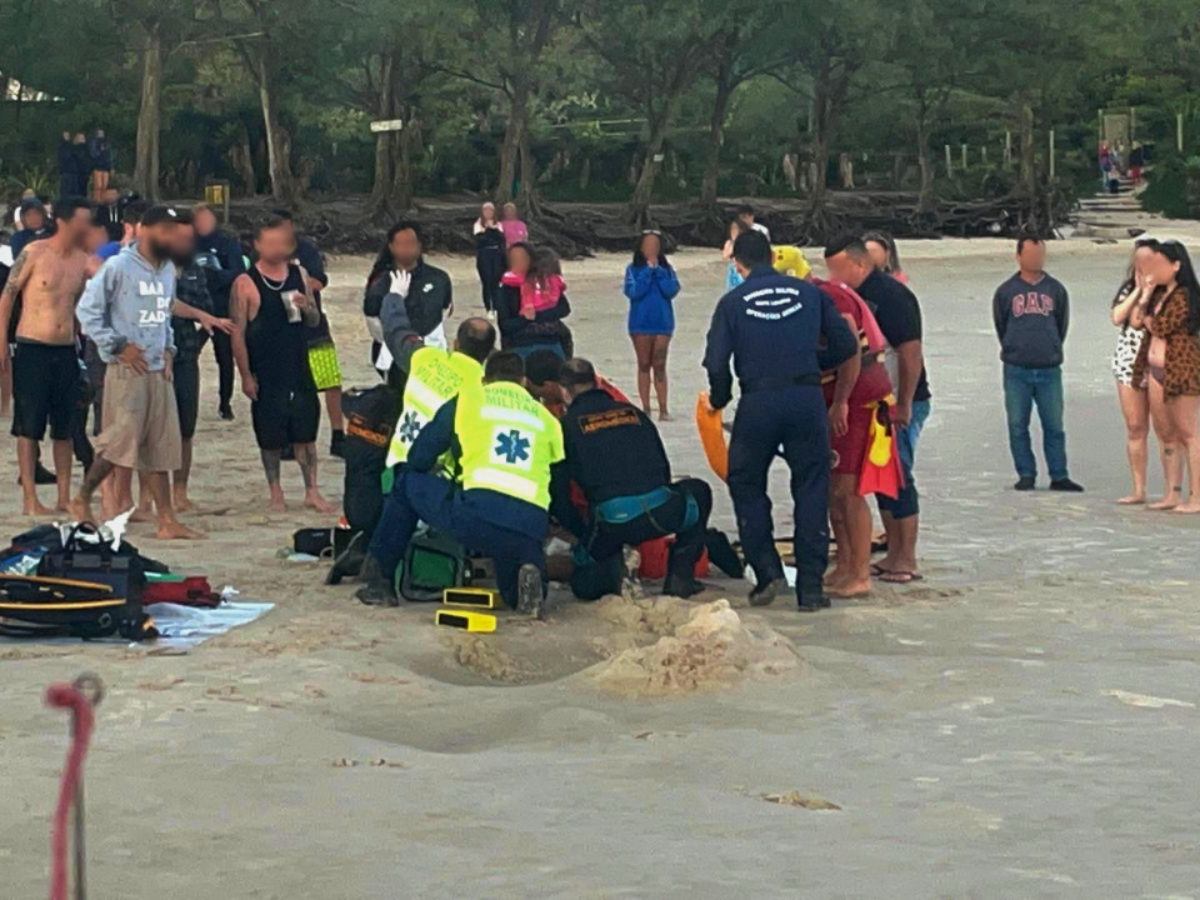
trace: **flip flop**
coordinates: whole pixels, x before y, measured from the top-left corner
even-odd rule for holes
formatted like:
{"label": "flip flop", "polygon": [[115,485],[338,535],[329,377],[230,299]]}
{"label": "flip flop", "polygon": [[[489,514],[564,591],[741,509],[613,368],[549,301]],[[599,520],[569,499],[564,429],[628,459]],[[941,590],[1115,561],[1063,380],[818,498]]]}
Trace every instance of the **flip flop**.
{"label": "flip flop", "polygon": [[915,572],[903,571],[893,571],[881,570],[880,580],[885,583],[903,585],[909,584],[923,580],[923,576]]}

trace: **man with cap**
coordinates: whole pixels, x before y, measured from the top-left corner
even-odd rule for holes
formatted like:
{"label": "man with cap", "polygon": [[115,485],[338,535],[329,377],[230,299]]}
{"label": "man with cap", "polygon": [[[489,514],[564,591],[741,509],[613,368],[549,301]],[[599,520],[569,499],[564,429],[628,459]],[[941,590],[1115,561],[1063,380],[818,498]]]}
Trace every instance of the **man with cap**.
{"label": "man with cap", "polygon": [[10,240],[10,247],[14,260],[19,256],[21,252],[29,243],[47,237],[51,234],[45,207],[37,197],[23,199],[19,207],[21,229],[14,234]]}
{"label": "man with cap", "polygon": [[116,469],[143,471],[156,505],[159,539],[184,539],[204,537],[178,521],[173,506],[168,474],[181,467],[181,434],[173,384],[173,360],[176,350],[170,312],[176,293],[176,277],[172,254],[177,238],[176,231],[186,215],[172,206],[153,206],[142,216],[137,240],[107,262],[99,274],[89,282],[76,310],[81,327],[90,336],[107,366],[104,391],[103,427],[95,447],[96,457],[71,508],[78,521],[92,521],[91,499],[101,482]]}
{"label": "man with cap", "polygon": [[[708,336],[705,362],[710,387],[709,402],[714,409],[723,409],[732,398],[731,360],[741,387],[741,400],[735,417],[729,455],[728,481],[746,561],[755,574],[756,586],[750,596],[751,605],[767,605],[787,587],[782,561],[776,548],[767,485],[768,471],[779,447],[790,470],[795,523],[796,591],[800,611],[814,611],[829,605],[822,583],[828,560],[828,514],[831,454],[828,433],[845,430],[849,396],[860,370],[858,342],[831,300],[810,283],[774,271],[771,245],[765,236],[752,230],[737,237],[733,249],[734,262],[745,281],[724,296],[717,305]],[[822,370],[838,369],[837,391],[828,412],[820,387]]]}

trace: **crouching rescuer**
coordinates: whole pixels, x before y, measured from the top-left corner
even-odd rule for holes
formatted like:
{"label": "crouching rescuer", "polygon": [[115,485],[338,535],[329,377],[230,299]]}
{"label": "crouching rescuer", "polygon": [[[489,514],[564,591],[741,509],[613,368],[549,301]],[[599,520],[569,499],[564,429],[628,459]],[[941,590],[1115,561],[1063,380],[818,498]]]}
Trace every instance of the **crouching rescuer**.
{"label": "crouching rescuer", "polygon": [[[556,520],[577,538],[572,590],[579,599],[591,600],[620,591],[624,570],[624,547],[671,535],[677,536],[669,556],[668,575],[663,587],[664,594],[689,597],[704,588],[694,577],[695,566],[708,545],[714,562],[733,577],[740,577],[742,567],[724,535],[707,529],[713,501],[710,485],[693,478],[672,483],[670,463],[657,428],[643,412],[627,402],[620,402],[600,387],[593,365],[578,357],[563,365],[559,380],[571,400],[563,420],[565,460],[554,467],[552,475],[552,511]],[[572,501],[571,483],[579,486],[588,505],[582,513]]]}
{"label": "crouching rescuer", "polygon": [[[390,584],[381,583],[391,560],[402,559],[419,521],[493,561],[498,587],[506,604],[523,612],[540,612],[545,596],[545,562],[543,544],[548,528],[551,465],[564,459],[560,424],[523,386],[523,362],[515,353],[499,353],[488,359],[481,389],[463,385],[457,397],[443,404],[409,447],[405,464],[398,468],[395,484],[373,542],[367,565],[369,582],[359,595],[364,602],[397,603]],[[458,483],[436,473],[448,454],[458,461],[460,476]],[[392,556],[385,562],[374,556],[378,545],[385,543]]]}

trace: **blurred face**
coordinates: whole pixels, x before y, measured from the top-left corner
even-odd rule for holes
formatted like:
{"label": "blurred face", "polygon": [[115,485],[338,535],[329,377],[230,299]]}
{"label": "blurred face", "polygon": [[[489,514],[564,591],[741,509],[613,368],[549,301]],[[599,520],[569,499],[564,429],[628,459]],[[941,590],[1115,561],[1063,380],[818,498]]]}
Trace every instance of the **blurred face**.
{"label": "blurred face", "polygon": [[517,219],[517,208],[515,204],[511,203],[506,203],[503,208],[503,218],[506,220],[513,220]]}
{"label": "blurred face", "polygon": [[422,251],[421,243],[415,231],[406,228],[396,233],[389,243],[389,250],[396,264],[401,268],[408,269],[415,267],[420,258]]}
{"label": "blurred face", "polygon": [[494,220],[496,212],[494,204],[486,203],[481,208],[481,217],[485,222]]}
{"label": "blurred face", "polygon": [[532,260],[530,255],[523,247],[513,247],[508,252],[508,268],[516,274],[521,275],[527,274],[531,266]]}
{"label": "blurred face", "polygon": [[90,255],[96,253],[102,245],[108,242],[108,235],[107,231],[103,226],[92,224],[88,227],[84,248]]}
{"label": "blurred face", "polygon": [[77,133],[74,138],[74,142],[78,144],[86,143],[86,136],[82,133]]}
{"label": "blurred face", "polygon": [[1138,276],[1143,276],[1150,273],[1152,265],[1156,255],[1150,247],[1138,247],[1133,254],[1133,264],[1135,272]]}
{"label": "blurred face", "polygon": [[190,224],[180,224],[175,229],[170,256],[176,264],[182,267],[187,267],[193,262],[196,248],[196,238],[194,226]]}
{"label": "blurred face", "polygon": [[194,212],[194,223],[196,234],[203,236],[207,236],[213,233],[217,228],[217,220],[215,215],[210,209],[201,209]]}
{"label": "blurred face", "polygon": [[737,218],[741,222],[748,227],[754,224],[755,218],[754,213],[740,213]]}
{"label": "blurred face", "polygon": [[62,134],[62,139],[67,142],[71,141],[71,135],[69,131],[64,131]]}
{"label": "blurred face", "polygon": [[831,280],[842,282],[856,290],[874,269],[869,256],[856,258],[846,251],[842,251],[826,259],[826,265]]}
{"label": "blurred face", "polygon": [[102,140],[105,136],[105,131],[102,129],[96,129],[96,136]]}
{"label": "blurred face", "polygon": [[288,262],[292,257],[294,250],[294,243],[290,229],[281,226],[263,230],[255,240],[255,248],[261,262],[271,265],[278,265]]}
{"label": "blurred face", "polygon": [[869,256],[874,267],[878,269],[886,269],[889,264],[888,253],[887,247],[877,241],[867,241],[865,245]]}
{"label": "blurred face", "polygon": [[1019,265],[1023,270],[1031,272],[1040,272],[1044,270],[1046,255],[1045,243],[1027,241],[1024,245],[1017,257]]}
{"label": "blurred face", "polygon": [[161,222],[151,226],[139,226],[138,233],[139,239],[154,261],[162,261],[170,258],[177,238],[177,233],[182,226],[175,222]]}
{"label": "blurred face", "polygon": [[41,230],[45,226],[46,218],[44,213],[41,209],[33,208],[22,213],[21,217],[22,227],[35,231]]}
{"label": "blurred face", "polygon": [[105,205],[115,205],[119,199],[119,192],[114,188],[107,188],[104,192],[103,196]]}
{"label": "blurred face", "polygon": [[647,260],[652,260],[657,261],[661,254],[661,240],[657,235],[649,234],[642,237],[640,248],[643,255]]}
{"label": "blurred face", "polygon": [[1151,274],[1158,285],[1168,285],[1175,281],[1180,268],[1180,262],[1170,260],[1166,255],[1160,252],[1155,252],[1149,264]]}

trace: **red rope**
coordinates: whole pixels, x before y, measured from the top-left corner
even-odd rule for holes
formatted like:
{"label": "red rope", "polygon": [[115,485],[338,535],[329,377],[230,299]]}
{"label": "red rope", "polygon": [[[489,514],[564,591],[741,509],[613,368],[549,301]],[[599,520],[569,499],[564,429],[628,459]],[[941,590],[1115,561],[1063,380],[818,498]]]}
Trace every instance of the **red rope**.
{"label": "red rope", "polygon": [[47,705],[72,710],[74,718],[73,740],[67,758],[54,817],[52,835],[52,871],[50,900],[67,900],[68,880],[68,829],[70,812],[82,774],[82,769],[94,723],[92,705],[82,691],[68,684],[54,684],[47,688],[45,699]]}

